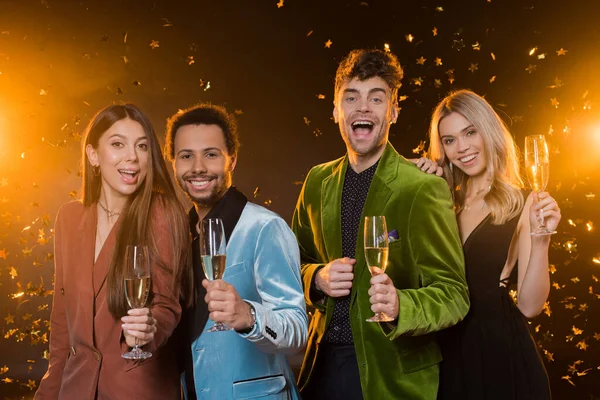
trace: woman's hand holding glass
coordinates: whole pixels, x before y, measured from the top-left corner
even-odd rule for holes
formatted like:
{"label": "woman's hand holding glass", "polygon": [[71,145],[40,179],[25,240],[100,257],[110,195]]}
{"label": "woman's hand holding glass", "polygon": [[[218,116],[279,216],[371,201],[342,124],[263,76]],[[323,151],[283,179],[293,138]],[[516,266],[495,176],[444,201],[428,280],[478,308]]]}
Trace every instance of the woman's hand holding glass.
{"label": "woman's hand holding glass", "polygon": [[128,346],[131,347],[135,347],[137,337],[137,343],[139,346],[143,346],[152,341],[157,330],[156,319],[153,317],[149,308],[142,308],[138,309],[132,309],[128,310],[128,315],[121,318],[124,337]]}
{"label": "woman's hand holding glass", "polygon": [[533,200],[529,212],[530,226],[533,232],[537,226],[538,227],[543,224],[548,232],[556,232],[556,230],[560,221],[561,217],[560,209],[556,201],[550,196],[548,192],[543,191],[541,192],[532,192]]}

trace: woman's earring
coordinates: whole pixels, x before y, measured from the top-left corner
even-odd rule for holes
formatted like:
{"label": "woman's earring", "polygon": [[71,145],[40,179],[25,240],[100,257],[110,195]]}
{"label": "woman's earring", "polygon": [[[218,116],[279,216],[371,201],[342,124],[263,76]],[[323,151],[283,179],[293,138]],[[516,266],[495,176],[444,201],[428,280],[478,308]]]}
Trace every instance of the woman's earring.
{"label": "woman's earring", "polygon": [[94,176],[99,177],[100,175],[100,167],[98,165],[94,165],[93,164],[92,169]]}
{"label": "woman's earring", "polygon": [[452,173],[453,171],[453,165],[450,161],[449,163],[449,168]]}

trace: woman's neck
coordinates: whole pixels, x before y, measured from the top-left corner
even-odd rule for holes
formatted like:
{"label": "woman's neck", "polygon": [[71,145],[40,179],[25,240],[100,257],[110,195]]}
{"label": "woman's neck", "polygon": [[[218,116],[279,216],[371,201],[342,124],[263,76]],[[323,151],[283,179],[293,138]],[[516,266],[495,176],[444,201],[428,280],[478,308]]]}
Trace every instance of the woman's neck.
{"label": "woman's neck", "polygon": [[467,188],[466,195],[468,197],[474,197],[484,192],[488,193],[491,188],[491,179],[485,174],[481,174],[481,175],[470,178],[467,184]]}
{"label": "woman's neck", "polygon": [[106,191],[102,187],[98,201],[100,206],[110,219],[110,217],[116,216],[115,220],[122,212],[124,208],[128,198],[128,196],[116,196],[110,192]]}

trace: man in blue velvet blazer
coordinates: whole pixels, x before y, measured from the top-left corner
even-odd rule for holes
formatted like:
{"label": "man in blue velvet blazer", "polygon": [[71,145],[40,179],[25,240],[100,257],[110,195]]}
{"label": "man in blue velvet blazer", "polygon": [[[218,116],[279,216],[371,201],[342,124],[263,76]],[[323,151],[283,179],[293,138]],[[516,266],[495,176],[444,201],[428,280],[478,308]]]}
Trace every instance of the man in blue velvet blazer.
{"label": "man in blue velvet blazer", "polygon": [[[232,176],[236,163],[239,144],[235,120],[224,108],[210,105],[199,105],[174,115],[168,122],[166,152],[173,164],[177,183],[195,205],[190,212],[190,228],[194,239],[192,243],[196,292],[195,305],[183,316],[182,329],[187,339],[185,352],[186,358],[182,382],[186,399],[236,399],[241,398],[298,399],[294,377],[285,356],[305,347],[308,323],[300,274],[300,259],[298,246],[294,235],[284,220],[271,211],[247,201],[246,197],[232,185]],[[197,227],[198,221],[207,218],[219,218],[223,220],[227,242],[226,268],[223,278],[210,282],[204,279],[199,253]],[[217,321],[225,324],[233,330],[217,332],[206,332]]]}

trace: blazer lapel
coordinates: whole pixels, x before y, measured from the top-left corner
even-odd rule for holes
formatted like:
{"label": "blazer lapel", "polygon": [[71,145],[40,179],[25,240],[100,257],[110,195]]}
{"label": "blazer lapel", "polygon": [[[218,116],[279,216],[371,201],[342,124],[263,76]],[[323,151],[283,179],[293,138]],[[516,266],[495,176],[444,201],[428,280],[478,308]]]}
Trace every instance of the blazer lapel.
{"label": "blazer lapel", "polygon": [[342,255],[341,213],[341,201],[344,179],[348,162],[347,156],[345,156],[342,161],[333,171],[331,175],[323,180],[321,191],[322,195],[321,202],[321,213],[322,217],[321,221],[325,247],[327,254],[327,260],[339,259]]}
{"label": "blazer lapel", "polygon": [[94,259],[94,251],[96,234],[97,214],[97,210],[94,203],[94,205],[87,207],[84,216],[81,221],[76,232],[77,236],[73,238],[75,242],[79,242],[80,246],[75,251],[76,256],[74,258],[77,262],[77,278],[74,278],[78,286],[77,291],[81,293],[78,307],[83,308],[83,312],[79,313],[80,317],[86,321],[78,321],[82,326],[89,327],[87,343],[93,343],[93,333],[94,298],[93,281]]}
{"label": "blazer lapel", "polygon": [[369,191],[361,216],[359,228],[357,236],[356,253],[356,262],[354,270],[355,278],[354,282],[358,282],[360,277],[367,269],[364,257],[364,220],[366,216],[375,216],[384,215],[384,211],[393,192],[388,183],[397,179],[397,153],[388,141],[386,149],[381,158],[370,187]]}
{"label": "blazer lapel", "polygon": [[[116,243],[116,236],[121,222],[121,218],[120,216],[111,229],[93,266],[93,280],[94,296],[97,297],[106,281],[109,270],[111,260]],[[95,240],[95,234],[92,247],[92,254],[94,254]],[[94,231],[95,233],[95,226]]]}

